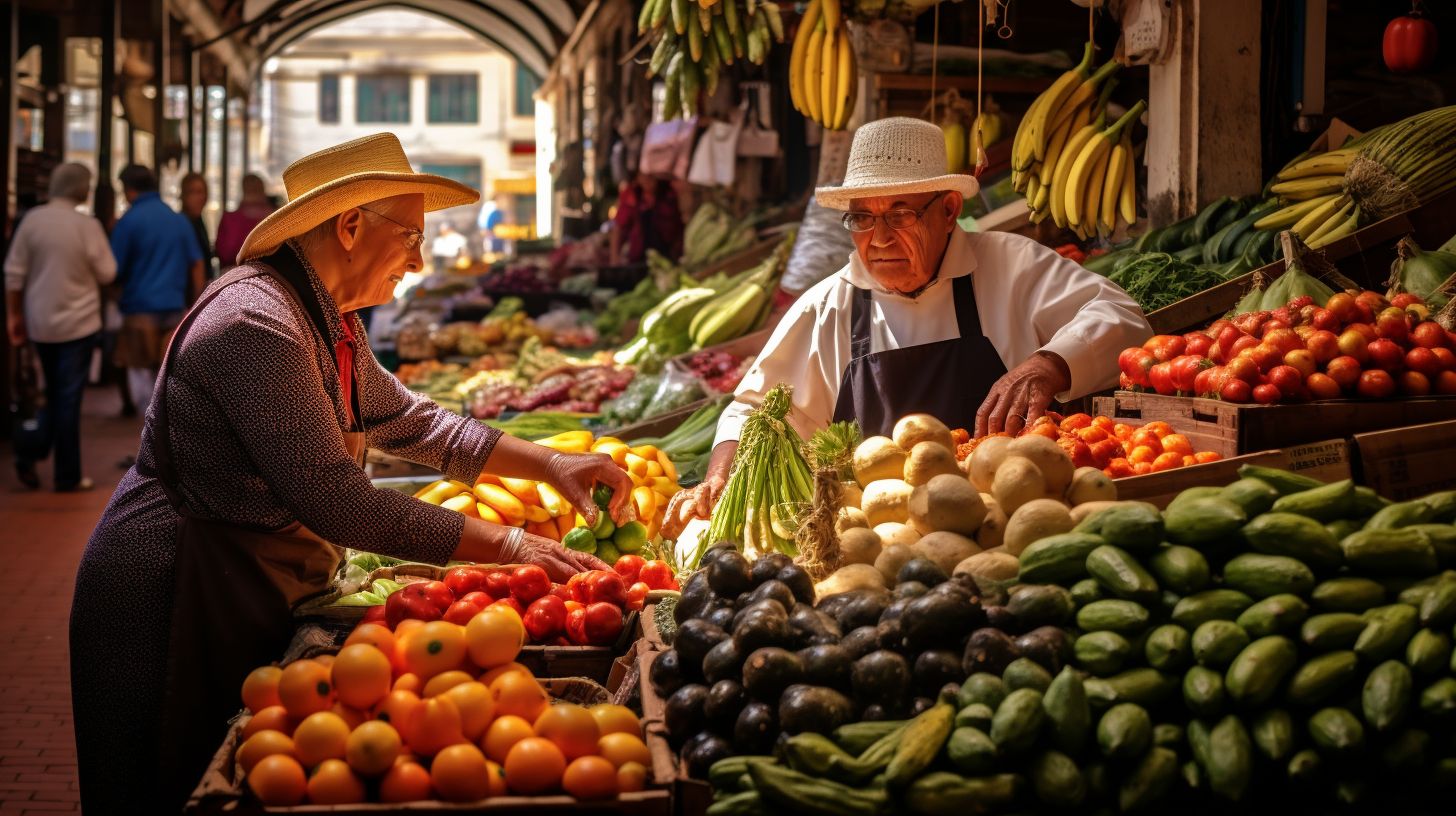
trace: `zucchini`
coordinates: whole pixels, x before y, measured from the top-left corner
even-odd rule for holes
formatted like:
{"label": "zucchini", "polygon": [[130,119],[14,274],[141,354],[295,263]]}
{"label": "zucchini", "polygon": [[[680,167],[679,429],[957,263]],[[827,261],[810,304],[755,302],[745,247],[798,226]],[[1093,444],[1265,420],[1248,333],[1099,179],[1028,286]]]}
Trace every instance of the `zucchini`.
{"label": "zucchini", "polygon": [[1347,517],[1354,508],[1354,483],[1350,478],[1339,481],[1284,496],[1277,500],[1273,507],[1273,512],[1284,512],[1302,515],[1323,523]]}
{"label": "zucchini", "polygon": [[1347,537],[1340,542],[1347,562],[1352,566],[1363,571],[1393,574],[1427,574],[1438,569],[1438,561],[1430,536],[1418,529],[1405,528],[1396,530],[1363,530]]}
{"label": "zucchini", "polygon": [[1304,595],[1308,593],[1315,584],[1314,573],[1304,563],[1294,558],[1283,556],[1248,553],[1237,556],[1226,563],[1223,570],[1224,586],[1244,592],[1256,600],[1282,594]]}
{"label": "zucchini", "polygon": [[1023,584],[1050,584],[1067,585],[1087,575],[1086,562],[1089,554],[1107,542],[1100,536],[1088,533],[1071,532],[1045,537],[1027,546],[1020,556],[1019,579]]}

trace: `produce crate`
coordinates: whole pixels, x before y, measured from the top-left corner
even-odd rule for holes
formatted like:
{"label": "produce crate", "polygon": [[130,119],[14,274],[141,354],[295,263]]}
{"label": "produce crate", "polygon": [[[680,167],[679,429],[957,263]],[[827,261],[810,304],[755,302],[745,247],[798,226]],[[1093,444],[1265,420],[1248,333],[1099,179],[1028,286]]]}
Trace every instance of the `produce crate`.
{"label": "produce crate", "polygon": [[1114,480],[1119,500],[1136,500],[1149,502],[1161,508],[1165,507],[1181,492],[1192,487],[1226,485],[1238,479],[1238,469],[1244,465],[1258,465],[1285,469],[1328,482],[1352,477],[1353,447],[1345,440],[1337,439],[1318,443],[1237,456],[1205,464],[1183,467],[1161,472]]}
{"label": "produce crate", "polygon": [[646,742],[652,757],[650,777],[655,785],[667,785],[671,792],[674,813],[678,816],[696,816],[705,812],[713,799],[711,789],[706,781],[689,777],[668,741],[665,723],[665,700],[654,691],[649,681],[650,667],[659,652],[650,649],[638,651],[639,684],[641,699],[642,722]]}
{"label": "produce crate", "polygon": [[[527,797],[521,796],[497,797],[474,803],[450,803],[433,800],[401,804],[307,805],[292,807],[265,807],[246,793],[242,774],[233,761],[248,715],[241,715],[234,723],[183,811],[190,816],[211,816],[216,813],[237,816],[260,816],[264,814],[329,814],[333,816],[377,816],[394,813],[441,812],[507,814],[610,813],[632,816],[668,816],[672,813],[670,789],[660,784],[641,792],[621,794],[617,799],[583,802],[564,795]],[[553,697],[587,705],[610,700],[609,692],[597,683],[583,678],[543,678],[542,682]]]}
{"label": "produce crate", "polygon": [[1456,458],[1456,420],[1355,435],[1354,444],[1358,452],[1358,461],[1363,483],[1373,488],[1382,496],[1399,501],[1414,499],[1439,490],[1456,489],[1456,468],[1451,467]]}
{"label": "produce crate", "polygon": [[[1434,249],[1456,234],[1456,190],[1419,207],[1364,227],[1345,238],[1320,248],[1342,274],[1363,286],[1381,292],[1385,291],[1391,263],[1396,257],[1395,246],[1399,239],[1411,234],[1423,249]],[[1179,334],[1201,329],[1233,308],[1253,283],[1252,272],[1148,314],[1148,320],[1156,334]],[[1271,276],[1283,271],[1282,258],[1257,270]]]}
{"label": "produce crate", "polygon": [[1168,422],[1176,432],[1187,435],[1196,450],[1210,450],[1226,457],[1379,430],[1456,419],[1456,397],[1438,396],[1400,400],[1338,400],[1288,405],[1254,405],[1230,403],[1219,400],[1118,391],[1112,397],[1096,399],[1097,412],[1115,420],[1144,424],[1158,420]]}

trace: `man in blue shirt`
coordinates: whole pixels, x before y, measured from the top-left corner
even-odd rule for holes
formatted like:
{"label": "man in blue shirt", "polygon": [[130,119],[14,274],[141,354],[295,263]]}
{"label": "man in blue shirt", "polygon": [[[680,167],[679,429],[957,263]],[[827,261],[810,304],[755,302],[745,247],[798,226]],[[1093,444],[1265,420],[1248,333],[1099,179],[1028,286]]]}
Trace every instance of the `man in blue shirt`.
{"label": "man in blue shirt", "polygon": [[111,242],[117,265],[117,280],[122,290],[118,304],[124,320],[117,346],[117,365],[127,369],[128,382],[136,407],[145,417],[168,337],[205,284],[202,255],[189,220],[166,205],[158,194],[156,177],[150,169],[140,165],[128,165],[119,176],[129,207],[112,231]]}

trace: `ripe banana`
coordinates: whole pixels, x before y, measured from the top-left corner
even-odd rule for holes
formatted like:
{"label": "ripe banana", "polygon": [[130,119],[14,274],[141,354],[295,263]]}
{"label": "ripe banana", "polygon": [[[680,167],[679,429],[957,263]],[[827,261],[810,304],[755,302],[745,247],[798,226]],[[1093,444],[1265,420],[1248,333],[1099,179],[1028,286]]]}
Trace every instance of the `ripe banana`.
{"label": "ripe banana", "polygon": [[810,38],[806,51],[804,73],[804,97],[809,117],[815,121],[822,121],[821,106],[820,76],[822,72],[822,54],[825,37],[825,24],[821,15]]}
{"label": "ripe banana", "polygon": [[791,53],[789,75],[791,100],[795,109],[802,114],[807,114],[808,110],[805,104],[803,74],[809,41],[817,25],[820,16],[821,0],[811,0],[796,34]]}
{"label": "ripe banana", "polygon": [[1288,200],[1304,200],[1315,197],[1342,191],[1344,186],[1344,174],[1333,174],[1307,177],[1276,183],[1270,189],[1272,193]]}
{"label": "ripe banana", "polygon": [[1125,136],[1113,148],[1109,159],[1101,193],[1100,216],[1099,224],[1104,233],[1111,234],[1115,228],[1118,208],[1120,203],[1120,190],[1125,181],[1124,165],[1130,160],[1127,154],[1127,140]]}
{"label": "ripe banana", "polygon": [[1124,223],[1130,227],[1136,223],[1136,171],[1130,135],[1125,131],[1122,144],[1125,148],[1126,159],[1124,172],[1125,176],[1123,184],[1120,190],[1119,213]]}
{"label": "ripe banana", "polygon": [[1312,211],[1334,199],[1339,198],[1341,194],[1335,193],[1288,205],[1256,220],[1252,225],[1253,229],[1262,231],[1269,230],[1282,230],[1292,227]]}
{"label": "ripe banana", "polygon": [[821,113],[821,124],[828,126],[834,122],[835,102],[835,71],[837,63],[837,42],[843,30],[828,28],[826,21],[826,35],[821,54],[822,63],[819,91],[821,95],[820,109]]}
{"label": "ripe banana", "polygon": [[1097,133],[1083,146],[1072,166],[1064,192],[1063,201],[1067,222],[1071,226],[1085,229],[1086,223],[1085,215],[1089,204],[1089,188],[1095,177],[1100,185],[1100,173],[1105,173],[1105,162],[1111,146],[1101,133]]}
{"label": "ripe banana", "polygon": [[1343,176],[1355,154],[1353,149],[1347,148],[1320,154],[1304,159],[1285,168],[1275,175],[1278,181],[1285,181],[1313,176],[1338,174]]}
{"label": "ripe banana", "polygon": [[1050,206],[1054,223],[1059,227],[1067,227],[1068,217],[1066,204],[1068,184],[1073,166],[1081,151],[1101,129],[1103,120],[1100,116],[1096,121],[1085,125],[1070,138],[1059,157],[1056,168],[1052,172]]}
{"label": "ripe banana", "polygon": [[1309,242],[1310,248],[1318,248],[1348,236],[1358,229],[1361,218],[1361,212],[1358,206],[1355,206],[1350,216],[1343,222]]}
{"label": "ripe banana", "polygon": [[1090,104],[1076,111],[1073,116],[1066,119],[1053,136],[1048,148],[1045,159],[1041,164],[1039,175],[1042,185],[1049,185],[1055,169],[1064,149],[1073,135],[1092,121],[1092,109]]}
{"label": "ripe banana", "polygon": [[1324,238],[1333,230],[1344,225],[1348,221],[1355,211],[1355,203],[1347,197],[1343,197],[1344,203],[1334,215],[1327,218],[1315,228],[1312,231],[1307,242],[1312,245]]}
{"label": "ripe banana", "polygon": [[856,79],[855,59],[852,42],[847,27],[839,35],[836,72],[835,115],[830,126],[833,130],[843,129],[847,124],[852,106],[851,100]]}
{"label": "ripe banana", "polygon": [[1308,243],[1325,223],[1350,202],[1350,198],[1346,195],[1331,195],[1318,207],[1311,209],[1298,221],[1290,228],[1298,235]]}
{"label": "ripe banana", "polygon": [[1062,104],[1091,74],[1091,66],[1095,50],[1093,43],[1089,42],[1084,47],[1084,54],[1081,63],[1058,78],[1044,94],[1046,102],[1036,107],[1034,116],[1022,125],[1028,128],[1029,146],[1033,157],[1038,160],[1044,160],[1053,117],[1061,111]]}

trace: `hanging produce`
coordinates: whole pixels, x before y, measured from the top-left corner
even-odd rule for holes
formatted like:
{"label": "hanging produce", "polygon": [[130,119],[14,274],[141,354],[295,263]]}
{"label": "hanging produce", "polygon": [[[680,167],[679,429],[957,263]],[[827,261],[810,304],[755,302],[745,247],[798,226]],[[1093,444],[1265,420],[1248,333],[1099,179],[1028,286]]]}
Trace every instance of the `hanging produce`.
{"label": "hanging produce", "polygon": [[1414,0],[1409,14],[1393,19],[1385,29],[1382,45],[1382,54],[1386,67],[1394,73],[1419,73],[1430,69],[1435,60],[1438,40],[1436,25],[1423,13],[1421,0]]}
{"label": "hanging produce", "polygon": [[797,111],[831,131],[845,129],[856,102],[858,70],[851,35],[842,13],[840,0],[811,0],[797,31],[791,54],[789,78],[791,100]]}
{"label": "hanging produce", "polygon": [[700,92],[710,96],[715,93],[722,67],[742,58],[759,66],[766,61],[772,41],[784,42],[784,28],[776,3],[743,0],[646,0],[638,19],[638,32],[656,38],[649,64],[648,77],[663,75],[666,85],[663,119],[697,115]]}
{"label": "hanging produce", "polygon": [[1374,221],[1412,208],[1456,187],[1456,106],[1447,106],[1422,113],[1373,131],[1361,139],[1358,154],[1353,158],[1345,175],[1345,189],[1362,212]]}

